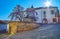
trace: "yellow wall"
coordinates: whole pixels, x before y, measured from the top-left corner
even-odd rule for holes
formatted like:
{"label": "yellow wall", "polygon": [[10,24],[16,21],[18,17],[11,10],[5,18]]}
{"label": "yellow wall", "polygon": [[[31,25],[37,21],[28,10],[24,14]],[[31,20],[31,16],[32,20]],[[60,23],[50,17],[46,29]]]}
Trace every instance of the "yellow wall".
{"label": "yellow wall", "polygon": [[37,24],[35,23],[27,23],[15,21],[11,21],[9,22],[9,26],[10,28],[11,26],[11,30],[9,27],[9,29],[8,33],[13,34],[13,33],[17,33],[17,25],[18,27],[19,25],[19,29],[18,30],[23,31],[31,30],[32,29],[37,27]]}
{"label": "yellow wall", "polygon": [[[16,27],[18,23],[19,22],[9,22],[9,29],[8,33],[12,33],[10,34],[15,33],[16,33]],[[11,26],[11,31],[10,29]]]}

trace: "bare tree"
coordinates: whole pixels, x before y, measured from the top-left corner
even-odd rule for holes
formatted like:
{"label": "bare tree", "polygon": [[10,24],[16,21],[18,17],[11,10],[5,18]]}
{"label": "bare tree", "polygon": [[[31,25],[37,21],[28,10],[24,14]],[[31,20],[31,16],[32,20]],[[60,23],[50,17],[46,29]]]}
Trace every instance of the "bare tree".
{"label": "bare tree", "polygon": [[12,18],[10,19],[13,20],[17,20],[22,21],[23,19],[23,7],[19,5],[17,5],[13,10],[13,11],[8,17]]}

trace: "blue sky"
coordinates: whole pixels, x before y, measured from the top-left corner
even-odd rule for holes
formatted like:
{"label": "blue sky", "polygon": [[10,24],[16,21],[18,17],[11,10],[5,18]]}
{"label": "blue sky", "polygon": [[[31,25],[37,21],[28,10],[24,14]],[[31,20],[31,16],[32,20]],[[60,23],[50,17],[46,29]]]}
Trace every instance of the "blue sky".
{"label": "blue sky", "polygon": [[[32,4],[35,8],[38,7],[43,7],[45,2],[47,1],[45,0],[0,0],[0,20],[8,20],[9,19],[8,16],[12,11],[13,8],[18,4],[19,4],[25,8],[23,9],[25,9],[29,7],[30,8]],[[60,7],[59,3],[60,5],[60,0],[48,0],[51,1],[51,6],[57,6],[60,11]]]}

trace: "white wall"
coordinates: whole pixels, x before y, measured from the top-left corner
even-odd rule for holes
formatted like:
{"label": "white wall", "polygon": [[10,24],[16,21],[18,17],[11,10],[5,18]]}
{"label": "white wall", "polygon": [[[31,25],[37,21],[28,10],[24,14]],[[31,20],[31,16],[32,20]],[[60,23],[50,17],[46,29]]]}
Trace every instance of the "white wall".
{"label": "white wall", "polygon": [[0,30],[4,30],[4,28],[7,32],[7,28],[8,26],[7,25],[9,24],[0,24]]}
{"label": "white wall", "polygon": [[35,11],[39,14],[37,16],[38,18],[36,22],[39,23],[43,22],[41,21],[42,19],[42,13],[40,9]]}
{"label": "white wall", "polygon": [[35,11],[38,13],[38,18],[37,22],[43,23],[42,22],[42,21],[44,17],[43,14],[44,16],[43,11],[46,11],[46,17],[48,21],[48,23],[53,23],[53,18],[55,18],[55,14],[51,14],[51,10],[55,10],[54,11],[56,14],[57,10],[58,9],[54,8],[49,9],[51,8],[48,8],[44,9],[39,9]]}

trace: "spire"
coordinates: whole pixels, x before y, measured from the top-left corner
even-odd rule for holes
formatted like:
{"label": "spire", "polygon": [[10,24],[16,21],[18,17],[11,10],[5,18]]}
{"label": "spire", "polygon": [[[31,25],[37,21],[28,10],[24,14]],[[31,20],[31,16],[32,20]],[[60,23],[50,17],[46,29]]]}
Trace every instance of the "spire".
{"label": "spire", "polygon": [[32,4],[31,8],[34,8]]}

